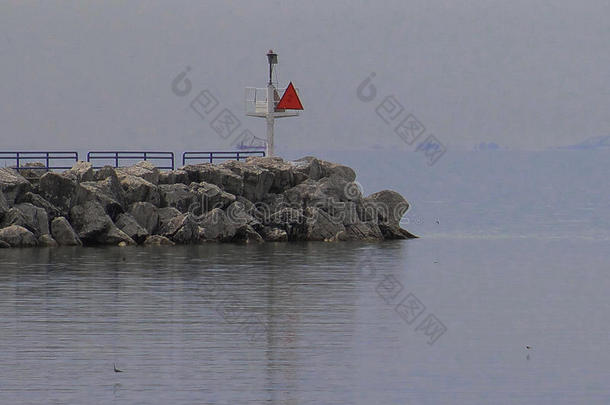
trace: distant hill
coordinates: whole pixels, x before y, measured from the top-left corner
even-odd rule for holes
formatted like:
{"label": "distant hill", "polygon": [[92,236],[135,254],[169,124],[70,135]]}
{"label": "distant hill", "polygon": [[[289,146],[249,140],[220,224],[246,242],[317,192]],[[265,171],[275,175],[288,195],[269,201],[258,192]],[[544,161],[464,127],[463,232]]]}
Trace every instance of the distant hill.
{"label": "distant hill", "polygon": [[589,138],[579,143],[567,146],[559,147],[559,149],[586,150],[597,149],[603,149],[610,148],[610,136],[599,136],[595,137]]}

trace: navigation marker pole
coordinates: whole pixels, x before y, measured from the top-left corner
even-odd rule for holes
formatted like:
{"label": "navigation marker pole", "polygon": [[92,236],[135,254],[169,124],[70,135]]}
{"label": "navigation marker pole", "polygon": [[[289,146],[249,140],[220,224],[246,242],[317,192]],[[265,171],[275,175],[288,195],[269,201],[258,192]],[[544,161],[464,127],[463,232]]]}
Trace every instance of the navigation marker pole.
{"label": "navigation marker pole", "polygon": [[278,91],[273,84],[273,66],[278,64],[277,54],[270,50],[267,55],[269,66],[269,81],[266,89],[254,88],[246,88],[246,115],[251,116],[265,118],[267,123],[266,150],[266,156],[274,156],[274,122],[275,118],[291,117],[299,116],[298,110],[303,110],[297,91],[291,83],[285,90],[281,98],[279,98]]}

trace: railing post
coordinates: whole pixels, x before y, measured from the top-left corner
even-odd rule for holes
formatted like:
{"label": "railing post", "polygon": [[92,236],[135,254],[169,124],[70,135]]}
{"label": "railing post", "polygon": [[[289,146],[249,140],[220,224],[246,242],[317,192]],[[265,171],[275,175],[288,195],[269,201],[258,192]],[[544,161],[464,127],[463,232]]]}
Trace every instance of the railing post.
{"label": "railing post", "polygon": [[19,171],[20,165],[20,153],[18,152],[16,152],[16,170]]}
{"label": "railing post", "polygon": [[209,154],[209,158],[211,165],[213,162],[213,152],[210,152]]}
{"label": "railing post", "polygon": [[49,152],[46,152],[46,171],[48,172],[50,170],[49,167]]}
{"label": "railing post", "polygon": [[144,161],[148,160],[147,159],[147,152],[144,152]]}
{"label": "railing post", "polygon": [[115,152],[115,168],[118,168],[119,166],[119,153],[117,152]]}

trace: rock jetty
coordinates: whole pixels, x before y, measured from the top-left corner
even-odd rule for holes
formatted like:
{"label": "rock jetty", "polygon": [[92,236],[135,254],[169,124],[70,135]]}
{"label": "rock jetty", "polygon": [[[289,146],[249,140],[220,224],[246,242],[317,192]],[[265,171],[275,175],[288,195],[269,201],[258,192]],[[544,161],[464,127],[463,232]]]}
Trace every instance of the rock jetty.
{"label": "rock jetty", "polygon": [[161,171],[148,162],[140,162],[131,167],[115,168],[108,166],[95,171],[88,162],[78,162],[70,169],[62,173],[34,169],[18,172],[10,168],[0,168],[0,247],[36,247],[110,245],[136,245],[152,246],[212,242],[329,241],[406,239],[416,237],[398,226],[400,220],[409,207],[408,202],[397,192],[386,190],[364,197],[355,179],[357,174],[350,167],[309,157],[290,162],[279,158],[251,157],[244,161],[227,161],[221,164],[204,164],[188,165],[174,171]]}

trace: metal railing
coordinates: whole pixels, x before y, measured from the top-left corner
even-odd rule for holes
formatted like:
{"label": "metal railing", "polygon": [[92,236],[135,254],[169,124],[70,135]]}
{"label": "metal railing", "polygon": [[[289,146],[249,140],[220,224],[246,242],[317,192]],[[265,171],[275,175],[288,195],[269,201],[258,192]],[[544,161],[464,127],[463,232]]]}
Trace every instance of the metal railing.
{"label": "metal railing", "polygon": [[[0,152],[0,160],[8,161],[14,161],[15,163],[14,169],[18,170],[41,170],[43,169],[47,171],[54,170],[66,170],[71,168],[72,164],[69,166],[58,166],[53,163],[57,161],[69,161],[74,163],[78,161],[78,152],[52,151],[31,151],[25,152],[21,151],[19,152]],[[43,163],[45,167],[32,167],[22,166],[22,163]]]}
{"label": "metal railing", "polygon": [[190,151],[182,153],[182,164],[185,165],[187,161],[191,161],[195,160],[202,161],[206,161],[210,163],[214,163],[214,160],[229,160],[234,159],[238,161],[241,159],[243,160],[250,156],[254,156],[265,157],[265,151],[234,151],[224,152],[220,151],[198,152]]}
{"label": "metal railing", "polygon": [[[162,152],[140,151],[92,151],[87,153],[87,162],[104,160],[107,161],[112,161],[116,168],[121,167],[121,160],[140,160],[149,161],[147,160],[168,162],[172,165],[164,166],[155,166],[160,169],[174,170],[174,152]],[[103,166],[94,166],[95,170],[100,168]]]}

